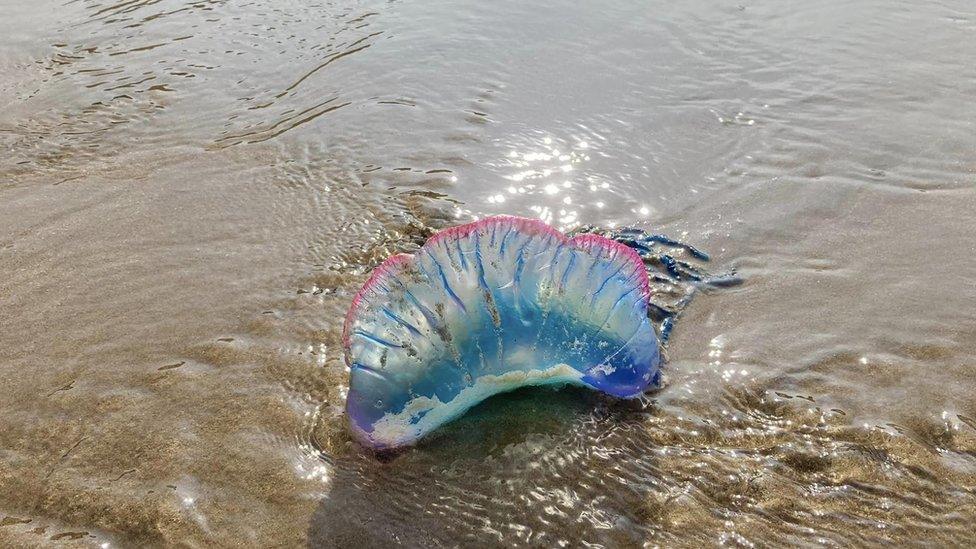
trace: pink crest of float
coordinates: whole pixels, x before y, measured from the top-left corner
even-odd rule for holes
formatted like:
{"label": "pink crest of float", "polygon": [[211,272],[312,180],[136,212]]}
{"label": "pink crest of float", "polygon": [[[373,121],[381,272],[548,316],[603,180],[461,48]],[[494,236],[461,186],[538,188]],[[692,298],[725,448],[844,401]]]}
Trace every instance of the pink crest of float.
{"label": "pink crest of float", "polygon": [[[551,226],[540,220],[506,215],[497,215],[473,222],[444,229],[430,237],[424,244],[424,248],[432,247],[446,240],[459,240],[483,228],[499,224],[509,223],[521,232],[528,235],[544,235],[553,237],[563,244],[570,243],[576,247],[591,254],[595,253],[609,259],[622,255],[632,267],[630,275],[634,277],[636,285],[641,289],[642,299],[646,302],[650,297],[650,282],[640,256],[628,246],[597,234],[587,234],[579,235],[571,239]],[[347,348],[349,344],[349,331],[358,310],[365,297],[388,277],[392,276],[408,267],[414,256],[410,254],[396,254],[383,261],[373,272],[367,281],[356,294],[345,317],[342,341]]]}
{"label": "pink crest of float", "polygon": [[637,286],[641,289],[642,298],[645,302],[649,301],[651,294],[650,281],[642,259],[635,250],[621,243],[597,234],[582,234],[571,239],[572,243],[578,248],[592,254],[596,253],[605,258],[610,259],[623,256],[632,270],[629,276],[633,277]]}
{"label": "pink crest of float", "polygon": [[[444,229],[433,235],[424,243],[423,248],[429,248],[447,240],[459,240],[481,229],[500,224],[509,223],[525,235],[544,235],[553,237],[563,244],[571,243],[579,249],[609,259],[619,256],[626,258],[633,271],[629,275],[635,278],[635,284],[640,288],[642,297],[645,303],[649,300],[651,293],[649,279],[640,256],[631,248],[614,240],[595,234],[584,234],[570,238],[541,220],[507,215],[497,215],[469,223]],[[408,267],[415,256],[401,253],[389,257],[376,267],[367,281],[356,294],[345,317],[342,339],[344,347],[349,347],[349,330],[365,297],[388,278]]]}
{"label": "pink crest of float", "polygon": [[408,267],[413,258],[413,255],[400,253],[390,256],[374,269],[369,278],[355,295],[345,316],[342,337],[343,345],[348,349],[350,342],[350,329],[361,305],[365,298],[371,292],[388,277]]}
{"label": "pink crest of float", "polygon": [[432,246],[444,240],[454,240],[463,238],[483,228],[508,223],[527,235],[546,235],[554,237],[562,243],[567,243],[569,240],[565,235],[541,220],[505,215],[498,215],[489,217],[476,221],[442,230],[429,238],[424,247]]}

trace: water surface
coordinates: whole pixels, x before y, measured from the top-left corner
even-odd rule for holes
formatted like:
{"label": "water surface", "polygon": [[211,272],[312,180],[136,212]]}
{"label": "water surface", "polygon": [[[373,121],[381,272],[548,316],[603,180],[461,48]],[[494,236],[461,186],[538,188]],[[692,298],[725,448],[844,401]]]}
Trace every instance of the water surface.
{"label": "water surface", "polygon": [[[976,9],[965,0],[781,2],[401,2],[5,0],[0,10],[0,542],[11,545],[247,545],[605,546],[975,544],[976,500]],[[340,346],[341,317],[371,268],[391,253],[412,250],[434,229],[496,212],[539,217],[562,228],[633,225],[678,237],[713,253],[713,269],[737,267],[745,285],[699,295],[680,320],[668,350],[668,386],[646,403],[619,403],[580,390],[520,392],[493,399],[433,438],[393,460],[378,460],[351,442],[342,414],[347,378]]]}

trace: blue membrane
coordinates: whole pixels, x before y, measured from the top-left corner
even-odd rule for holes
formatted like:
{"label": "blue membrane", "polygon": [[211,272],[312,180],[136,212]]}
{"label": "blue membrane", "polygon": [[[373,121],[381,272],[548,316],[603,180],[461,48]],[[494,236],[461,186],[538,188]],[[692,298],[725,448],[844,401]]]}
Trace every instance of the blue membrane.
{"label": "blue membrane", "polygon": [[622,398],[636,397],[658,382],[661,359],[657,337],[648,316],[649,280],[641,258],[629,247],[599,235],[587,234],[569,238],[540,221],[501,215],[439,232],[412,256],[398,254],[380,265],[357,295],[346,318],[344,342],[351,373],[347,412],[353,433],[364,444],[380,450],[409,445],[494,394],[532,385],[571,384],[585,386]]}

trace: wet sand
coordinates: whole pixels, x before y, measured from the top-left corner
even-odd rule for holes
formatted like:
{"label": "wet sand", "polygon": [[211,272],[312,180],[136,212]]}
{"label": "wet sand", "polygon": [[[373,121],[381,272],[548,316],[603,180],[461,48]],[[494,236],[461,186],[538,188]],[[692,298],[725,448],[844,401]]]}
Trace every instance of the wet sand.
{"label": "wet sand", "polygon": [[[966,2],[895,2],[625,4],[273,3],[41,2],[13,7],[0,21],[0,400],[0,544],[16,546],[184,545],[547,546],[583,541],[608,546],[923,544],[964,546],[976,543],[976,262],[976,12]],[[341,317],[371,268],[392,252],[410,252],[435,229],[495,212],[540,217],[560,227],[634,225],[680,238],[712,253],[711,270],[738,269],[745,285],[699,294],[680,319],[668,348],[668,386],[645,403],[616,402],[576,389],[523,391],[494,399],[396,459],[376,459],[350,440],[342,413],[347,377],[340,346]]]}

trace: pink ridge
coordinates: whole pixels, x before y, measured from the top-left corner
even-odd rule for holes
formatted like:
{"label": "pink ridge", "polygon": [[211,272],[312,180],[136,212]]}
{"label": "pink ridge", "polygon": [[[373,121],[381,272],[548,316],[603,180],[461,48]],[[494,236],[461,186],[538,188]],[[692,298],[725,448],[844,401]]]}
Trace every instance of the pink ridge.
{"label": "pink ridge", "polygon": [[640,255],[633,249],[621,243],[597,234],[581,234],[571,239],[572,243],[578,248],[588,252],[595,252],[606,255],[602,256],[612,259],[621,255],[632,264],[634,271],[637,275],[643,299],[649,301],[651,294],[650,281]]}
{"label": "pink ridge", "polygon": [[570,240],[562,233],[540,220],[506,215],[498,215],[489,217],[473,222],[448,228],[440,231],[428,239],[424,246],[434,245],[449,237],[453,239],[460,239],[484,227],[508,222],[514,225],[522,232],[529,235],[545,234],[555,237],[562,243],[566,243]]}
{"label": "pink ridge", "polygon": [[413,259],[413,255],[400,253],[390,256],[374,269],[370,277],[355,295],[345,317],[342,337],[343,345],[347,350],[350,346],[350,330],[359,307],[369,292],[373,291],[386,277],[395,275],[405,269]]}
{"label": "pink ridge", "polygon": [[[571,243],[577,248],[588,253],[597,253],[604,257],[612,260],[621,255],[629,261],[637,274],[643,300],[646,305],[651,293],[649,280],[641,257],[631,248],[608,238],[594,234],[579,235],[571,239],[541,220],[505,215],[499,215],[442,230],[430,237],[424,244],[423,248],[434,246],[446,239],[458,240],[484,227],[497,224],[512,223],[521,233],[529,235],[547,235],[557,239],[562,244]],[[388,277],[395,276],[409,266],[414,256],[409,254],[397,254],[388,258],[375,268],[372,274],[353,299],[345,318],[342,339],[345,349],[350,347],[350,330],[359,308],[368,295]]]}

